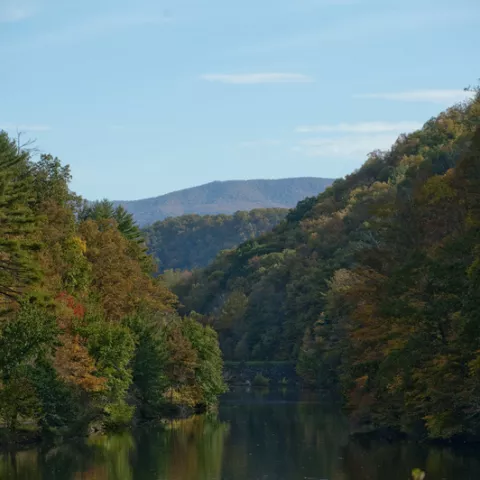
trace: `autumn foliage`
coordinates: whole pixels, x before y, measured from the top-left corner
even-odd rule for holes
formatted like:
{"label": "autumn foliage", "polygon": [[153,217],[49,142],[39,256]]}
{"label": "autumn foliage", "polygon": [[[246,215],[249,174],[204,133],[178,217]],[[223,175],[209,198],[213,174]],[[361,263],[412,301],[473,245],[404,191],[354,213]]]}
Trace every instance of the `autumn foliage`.
{"label": "autumn foliage", "polygon": [[[177,299],[160,280],[153,277],[155,261],[149,257],[140,231],[130,215],[120,207],[116,209],[107,201],[86,205],[84,201],[69,190],[70,171],[57,159],[45,154],[38,162],[31,162],[26,152],[20,152],[4,133],[0,133],[0,164],[4,170],[0,176],[0,227],[4,236],[0,244],[0,417],[9,429],[15,430],[25,421],[36,423],[41,429],[60,434],[87,432],[91,429],[117,428],[130,423],[133,415],[155,417],[182,406],[193,408],[210,406],[224,389],[221,375],[222,361],[215,333],[192,319],[181,319],[176,312]],[[214,355],[208,358],[199,355],[205,346]],[[208,367],[209,377],[198,375]],[[191,327],[197,334],[191,338]]]}
{"label": "autumn foliage", "polygon": [[343,396],[354,426],[362,430],[387,427],[410,434],[433,438],[476,438],[480,436],[480,133],[480,97],[478,92],[472,100],[452,107],[425,123],[423,128],[408,135],[401,135],[389,151],[374,151],[359,170],[337,181],[320,196],[302,201],[273,232],[243,243],[236,249],[220,253],[208,267],[178,281],[174,288],[186,312],[193,310],[208,316],[218,332],[223,352],[228,360],[296,360],[298,372],[309,386],[335,390]]}

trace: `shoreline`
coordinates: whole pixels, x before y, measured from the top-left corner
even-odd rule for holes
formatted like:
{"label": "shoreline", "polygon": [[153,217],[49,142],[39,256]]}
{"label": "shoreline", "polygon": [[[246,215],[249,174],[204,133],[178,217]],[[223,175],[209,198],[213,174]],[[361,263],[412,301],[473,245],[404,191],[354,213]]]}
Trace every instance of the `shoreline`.
{"label": "shoreline", "polygon": [[[72,442],[124,432],[132,432],[137,429],[153,425],[161,426],[175,420],[184,420],[207,413],[210,410],[204,406],[199,406],[194,408],[182,406],[176,409],[176,414],[165,415],[150,419],[134,418],[130,424],[124,426],[114,430],[98,429],[88,432],[88,428],[83,435],[68,434],[70,433],[63,434],[52,432],[44,432],[39,428],[36,429],[18,428],[16,432],[12,432],[3,427],[0,427],[0,453],[8,452],[12,450],[19,451],[28,450],[29,447],[36,447],[43,444],[47,445],[68,442]],[[214,410],[219,405],[212,407]]]}
{"label": "shoreline", "polygon": [[[137,430],[154,426],[161,427],[175,420],[186,420],[206,413],[210,410],[200,406],[196,408],[186,407],[178,408],[176,412],[156,418],[146,419],[136,418],[130,424],[115,430],[95,430],[83,435],[65,434],[57,434],[53,432],[42,433],[40,429],[20,428],[14,433],[0,427],[0,453],[24,451],[44,445],[51,446],[69,442],[77,442],[92,438],[112,435],[124,432],[132,433]],[[367,425],[362,429],[356,429],[354,426],[348,436],[351,441],[362,443],[366,442],[395,443],[412,443],[420,445],[426,445],[450,447],[454,448],[475,447],[480,443],[480,437],[459,436],[451,439],[434,439],[406,433],[387,427],[372,428]],[[341,400],[330,392],[305,388],[298,384],[291,384],[287,386],[279,384],[274,384],[267,386],[239,384],[229,384],[230,392],[237,390],[260,392],[276,392],[283,391],[313,393],[318,395],[319,403],[325,402],[338,406],[340,411],[348,418],[345,410],[341,404]],[[213,409],[218,409],[220,400]]]}

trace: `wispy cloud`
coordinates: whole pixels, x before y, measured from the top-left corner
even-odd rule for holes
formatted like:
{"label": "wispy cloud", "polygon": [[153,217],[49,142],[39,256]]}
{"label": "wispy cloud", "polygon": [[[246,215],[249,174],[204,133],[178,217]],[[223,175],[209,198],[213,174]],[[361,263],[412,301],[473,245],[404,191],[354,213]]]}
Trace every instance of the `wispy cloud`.
{"label": "wispy cloud", "polygon": [[270,147],[277,146],[281,144],[281,140],[269,139],[258,139],[260,140],[245,141],[240,143],[239,146],[242,148],[247,148],[266,147]]}
{"label": "wispy cloud", "polygon": [[11,23],[20,21],[30,17],[35,13],[36,9],[34,4],[32,1],[18,0],[2,0],[0,3],[0,23]]}
{"label": "wispy cloud", "polygon": [[44,132],[52,130],[49,125],[39,124],[22,124],[6,123],[4,124],[0,124],[0,130],[10,131],[29,132]]}
{"label": "wispy cloud", "polygon": [[353,98],[376,99],[409,102],[424,102],[445,104],[449,104],[466,100],[473,97],[475,93],[457,89],[444,90],[438,89],[428,89],[426,90],[417,90],[400,92],[380,93],[356,94]]}
{"label": "wispy cloud", "polygon": [[320,157],[346,159],[360,159],[372,151],[389,149],[395,142],[400,134],[414,131],[422,127],[422,123],[414,121],[403,121],[395,122],[378,121],[374,122],[343,123],[335,124],[325,124],[297,127],[295,131],[301,134],[315,133],[321,136],[301,140],[292,150],[310,157]]}
{"label": "wispy cloud", "polygon": [[251,73],[247,74],[205,74],[200,77],[204,80],[211,82],[216,82],[230,84],[263,84],[286,83],[309,83],[315,80],[311,77],[306,75],[294,73]]}
{"label": "wispy cloud", "polygon": [[404,121],[400,122],[371,122],[349,123],[342,123],[333,125],[327,124],[304,126],[299,126],[294,130],[298,133],[357,133],[370,134],[388,132],[398,132],[398,133],[410,131],[418,129],[422,127],[422,123],[413,121]]}
{"label": "wispy cloud", "polygon": [[362,158],[370,152],[379,149],[381,150],[390,148],[397,138],[396,134],[376,134],[378,135],[354,136],[346,136],[334,138],[321,138],[305,140],[299,143],[293,150],[310,157],[342,158],[347,159],[355,159]]}

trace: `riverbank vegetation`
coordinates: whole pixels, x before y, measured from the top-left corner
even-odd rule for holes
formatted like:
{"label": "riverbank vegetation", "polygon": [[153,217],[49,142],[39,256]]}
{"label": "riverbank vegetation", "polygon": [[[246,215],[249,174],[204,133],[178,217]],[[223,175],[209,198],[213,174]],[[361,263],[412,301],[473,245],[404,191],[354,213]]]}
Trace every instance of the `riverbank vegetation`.
{"label": "riverbank vegetation", "polygon": [[360,429],[385,427],[433,439],[472,438],[480,434],[480,97],[478,91],[471,101],[453,107],[428,121],[421,130],[399,137],[390,150],[373,152],[359,170],[336,182],[325,193],[301,202],[273,232],[246,242],[235,249],[220,253],[208,267],[182,279],[174,288],[182,303],[184,312],[195,311],[208,316],[219,335],[222,349],[227,360],[295,360],[299,373],[309,385],[342,392],[355,425]]}
{"label": "riverbank vegetation", "polygon": [[70,170],[56,158],[45,154],[36,162],[4,133],[0,132],[0,416],[5,428],[12,432],[24,427],[29,430],[63,434],[112,429],[129,424],[133,417],[153,418],[180,408],[193,409],[213,405],[224,388],[222,377],[222,361],[216,334],[210,327],[203,326],[195,315],[182,318],[176,313],[177,298],[160,280],[153,277],[155,263],[147,253],[141,233],[129,214],[121,207],[115,208],[107,201],[87,204],[69,189]]}

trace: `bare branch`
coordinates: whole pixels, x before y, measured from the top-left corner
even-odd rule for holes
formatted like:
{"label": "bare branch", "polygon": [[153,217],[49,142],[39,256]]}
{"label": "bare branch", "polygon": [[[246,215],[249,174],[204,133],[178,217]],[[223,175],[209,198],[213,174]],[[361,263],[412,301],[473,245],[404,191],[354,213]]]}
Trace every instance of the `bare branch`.
{"label": "bare branch", "polygon": [[17,151],[19,155],[22,151],[28,153],[31,157],[39,155],[43,152],[35,145],[38,139],[34,138],[29,139],[22,143],[22,138],[26,133],[17,129]]}

